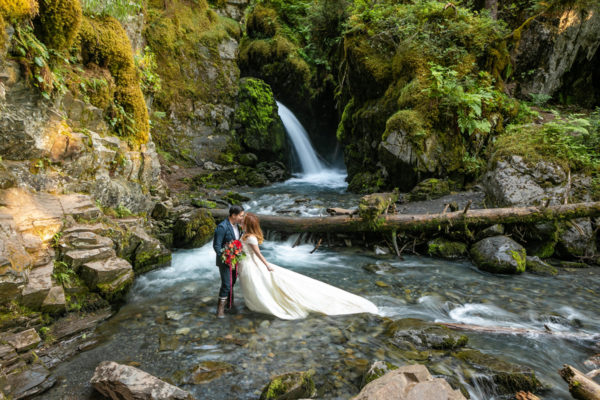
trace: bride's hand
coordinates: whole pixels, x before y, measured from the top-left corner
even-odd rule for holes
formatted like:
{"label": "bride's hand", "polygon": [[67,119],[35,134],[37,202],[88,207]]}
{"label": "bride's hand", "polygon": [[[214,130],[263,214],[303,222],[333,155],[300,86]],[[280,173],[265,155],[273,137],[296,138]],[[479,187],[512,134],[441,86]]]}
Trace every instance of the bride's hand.
{"label": "bride's hand", "polygon": [[271,267],[270,264],[267,263],[266,266],[269,272],[273,272],[274,270],[275,269]]}

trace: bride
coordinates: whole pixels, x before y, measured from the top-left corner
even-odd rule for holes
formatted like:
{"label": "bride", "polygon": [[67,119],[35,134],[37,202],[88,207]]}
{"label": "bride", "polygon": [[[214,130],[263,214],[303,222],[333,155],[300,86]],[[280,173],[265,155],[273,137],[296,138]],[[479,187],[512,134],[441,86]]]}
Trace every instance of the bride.
{"label": "bride", "polygon": [[263,241],[263,236],[257,215],[247,213],[243,222],[244,233],[242,237],[243,249],[247,256],[239,263],[239,277],[242,287],[242,291],[245,303],[250,310],[267,314],[271,314],[282,319],[297,319],[306,317],[311,312],[333,315],[361,313],[367,312],[375,314],[379,311],[374,304],[366,299],[322,282],[267,262],[258,247]]}

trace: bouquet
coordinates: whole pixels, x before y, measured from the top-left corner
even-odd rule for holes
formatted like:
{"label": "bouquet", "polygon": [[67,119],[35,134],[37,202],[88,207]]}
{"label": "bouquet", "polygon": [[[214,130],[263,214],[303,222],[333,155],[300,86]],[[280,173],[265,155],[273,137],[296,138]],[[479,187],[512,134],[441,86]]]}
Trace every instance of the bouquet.
{"label": "bouquet", "polygon": [[238,263],[245,257],[245,253],[242,250],[242,243],[238,240],[233,240],[226,245],[224,250],[222,254],[222,261],[231,268],[235,268]]}

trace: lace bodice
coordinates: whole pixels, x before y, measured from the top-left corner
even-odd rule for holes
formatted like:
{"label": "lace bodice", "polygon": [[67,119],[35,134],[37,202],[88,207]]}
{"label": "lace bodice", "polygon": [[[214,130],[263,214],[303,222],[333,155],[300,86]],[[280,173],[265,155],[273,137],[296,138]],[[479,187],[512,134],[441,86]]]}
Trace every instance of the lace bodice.
{"label": "lace bodice", "polygon": [[251,235],[249,235],[242,240],[243,245],[243,251],[248,255],[254,254],[252,248],[248,245],[259,245],[258,240],[255,236]]}

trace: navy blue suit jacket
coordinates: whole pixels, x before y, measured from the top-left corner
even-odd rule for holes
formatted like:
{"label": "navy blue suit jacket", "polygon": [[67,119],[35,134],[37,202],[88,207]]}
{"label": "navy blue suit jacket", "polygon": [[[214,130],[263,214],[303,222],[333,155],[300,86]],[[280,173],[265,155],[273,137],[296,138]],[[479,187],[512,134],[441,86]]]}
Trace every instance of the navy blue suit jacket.
{"label": "navy blue suit jacket", "polygon": [[[234,240],[235,240],[235,235],[231,224],[227,218],[217,226],[215,232],[213,242],[213,248],[216,253],[216,265],[220,267],[226,266],[222,259],[221,260],[222,253],[226,244]],[[241,236],[241,229],[240,231],[240,238]]]}

